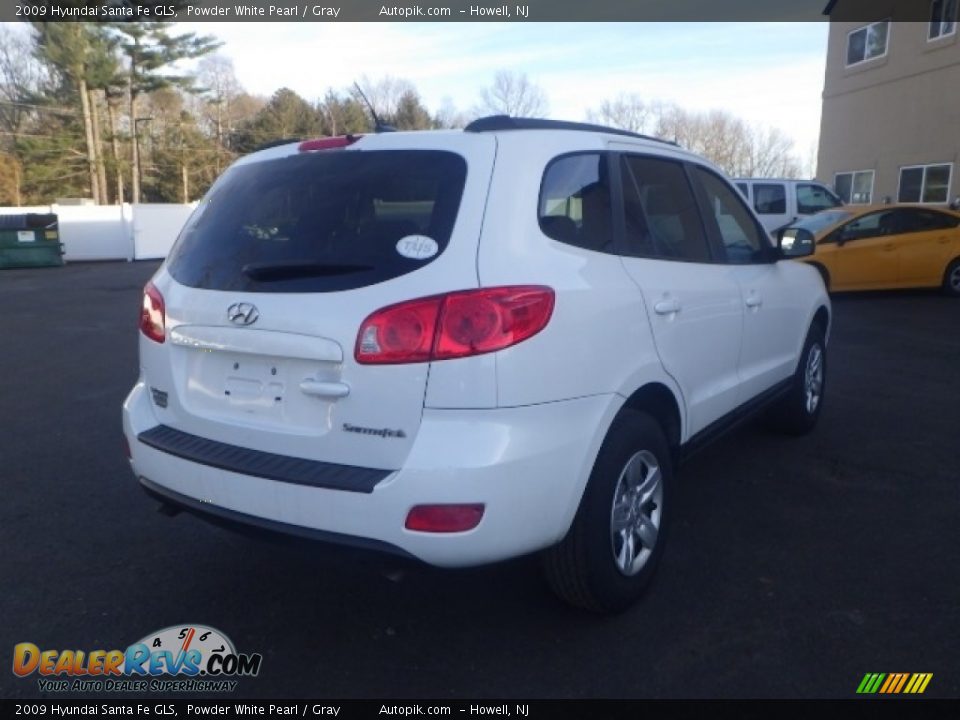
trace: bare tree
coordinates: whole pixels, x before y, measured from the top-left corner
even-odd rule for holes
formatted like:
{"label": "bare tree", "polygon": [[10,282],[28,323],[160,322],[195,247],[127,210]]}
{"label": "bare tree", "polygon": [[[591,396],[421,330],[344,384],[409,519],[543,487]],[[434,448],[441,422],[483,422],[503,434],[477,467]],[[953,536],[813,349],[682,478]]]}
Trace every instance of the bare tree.
{"label": "bare tree", "polygon": [[236,98],[241,95],[242,89],[236,77],[232,59],[220,54],[216,54],[203,59],[198,65],[198,82],[203,88],[205,96],[203,100],[205,106],[200,113],[209,126],[216,140],[218,149],[215,161],[216,173],[221,171],[221,151],[226,148],[226,139],[231,136],[236,119],[234,113]]}
{"label": "bare tree", "polygon": [[614,100],[604,100],[599,109],[588,111],[587,115],[588,121],[639,133],[649,133],[649,125],[653,117],[652,108],[645,103],[637,93],[627,94],[619,94]]}
{"label": "bare tree", "polygon": [[469,120],[466,114],[458,110],[450,97],[444,97],[439,108],[434,116],[433,123],[436,128],[443,129],[459,129],[464,127],[468,124]]}
{"label": "bare tree", "polygon": [[[377,80],[373,80],[364,74],[357,83],[378,116],[382,119],[395,116],[400,106],[402,99],[410,94],[417,94],[414,84],[408,80],[387,75]],[[366,105],[354,88],[351,93],[356,100]]]}
{"label": "bare tree", "polygon": [[734,177],[798,177],[801,171],[801,163],[794,154],[792,141],[779,129],[748,125],[744,120],[725,111],[715,110],[704,112],[689,111],[675,104],[656,101],[645,104],[637,95],[621,95],[614,99],[606,101],[597,110],[587,113],[590,120],[636,132],[640,132],[675,142],[681,146],[707,158]]}
{"label": "bare tree", "polygon": [[753,133],[752,176],[761,177],[799,177],[801,169],[799,160],[793,155],[793,142],[781,131],[775,128],[755,128]]}
{"label": "bare tree", "polygon": [[481,89],[481,101],[479,107],[473,112],[478,115],[493,114],[502,114],[519,117],[543,117],[550,111],[546,95],[543,89],[529,80],[526,74],[503,70],[496,72],[492,86]]}

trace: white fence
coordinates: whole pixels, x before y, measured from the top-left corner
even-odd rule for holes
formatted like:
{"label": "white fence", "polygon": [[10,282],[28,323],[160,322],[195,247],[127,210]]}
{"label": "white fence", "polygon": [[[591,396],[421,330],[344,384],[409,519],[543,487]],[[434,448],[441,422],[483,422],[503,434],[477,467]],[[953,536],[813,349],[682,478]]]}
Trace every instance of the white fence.
{"label": "white fence", "polygon": [[52,205],[48,206],[0,207],[0,214],[53,213],[58,215],[61,241],[64,245],[65,261],[164,259],[195,204],[129,204],[105,206],[85,205]]}

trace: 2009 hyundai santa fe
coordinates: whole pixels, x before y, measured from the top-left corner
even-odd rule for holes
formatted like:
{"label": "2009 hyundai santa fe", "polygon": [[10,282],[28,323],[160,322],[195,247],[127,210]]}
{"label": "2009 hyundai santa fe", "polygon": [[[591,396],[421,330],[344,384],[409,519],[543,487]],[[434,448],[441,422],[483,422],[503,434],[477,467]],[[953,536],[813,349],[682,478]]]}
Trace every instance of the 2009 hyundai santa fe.
{"label": "2009 hyundai santa fe", "polygon": [[765,408],[769,422],[793,434],[811,430],[822,407],[830,304],[817,270],[786,258],[810,254],[814,247],[787,239],[775,248],[738,191],[712,165],[672,144],[597,126],[497,116],[476,121],[462,131],[401,132],[319,139],[271,148],[243,157],[221,176],[190,218],[165,263],[145,288],[140,326],[140,376],[124,405],[124,427],[134,471],[144,489],[167,505],[222,520],[398,552],[441,566],[468,566],[543,550],[545,572],[553,588],[569,602],[598,611],[622,610],[640,595],[662,555],[677,464],[694,449],[751,412]]}

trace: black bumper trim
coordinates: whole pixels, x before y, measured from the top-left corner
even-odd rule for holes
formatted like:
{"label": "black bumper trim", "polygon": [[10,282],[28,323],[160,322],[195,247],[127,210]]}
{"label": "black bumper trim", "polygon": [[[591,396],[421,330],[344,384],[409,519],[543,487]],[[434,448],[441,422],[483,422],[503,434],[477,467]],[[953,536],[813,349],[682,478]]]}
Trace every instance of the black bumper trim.
{"label": "black bumper trim", "polygon": [[354,492],[371,493],[378,483],[390,475],[393,471],[327,463],[269,453],[236,446],[195,436],[163,425],[159,425],[136,436],[139,441],[157,450],[201,464],[237,473],[305,486]]}
{"label": "black bumper trim", "polygon": [[210,523],[241,534],[276,540],[282,540],[318,542],[390,554],[416,560],[415,556],[397,546],[378,540],[295,525],[243,513],[200,501],[159,485],[144,477],[138,477],[141,488],[146,494],[166,507],[184,511]]}

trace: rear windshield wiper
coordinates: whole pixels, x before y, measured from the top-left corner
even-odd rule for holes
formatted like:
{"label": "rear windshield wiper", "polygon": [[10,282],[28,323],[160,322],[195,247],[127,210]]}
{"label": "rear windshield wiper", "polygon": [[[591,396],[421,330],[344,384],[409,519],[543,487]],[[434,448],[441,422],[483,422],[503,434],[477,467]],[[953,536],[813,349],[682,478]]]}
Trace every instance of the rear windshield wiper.
{"label": "rear windshield wiper", "polygon": [[372,270],[372,266],[367,265],[324,263],[313,261],[304,261],[300,262],[274,263],[253,263],[244,265],[241,273],[254,280],[264,282],[280,281],[290,279],[341,275],[365,272]]}

